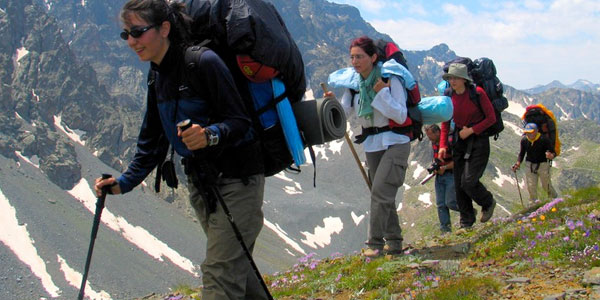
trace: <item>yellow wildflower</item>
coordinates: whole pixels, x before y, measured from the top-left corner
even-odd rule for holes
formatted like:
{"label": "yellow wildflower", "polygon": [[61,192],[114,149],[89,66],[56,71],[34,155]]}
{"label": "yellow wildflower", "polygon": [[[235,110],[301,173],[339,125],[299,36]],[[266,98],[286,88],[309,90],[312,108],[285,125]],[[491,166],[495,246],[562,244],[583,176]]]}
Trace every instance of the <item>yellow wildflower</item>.
{"label": "yellow wildflower", "polygon": [[544,221],[545,220],[545,216],[543,215],[541,215],[540,218],[540,220]]}

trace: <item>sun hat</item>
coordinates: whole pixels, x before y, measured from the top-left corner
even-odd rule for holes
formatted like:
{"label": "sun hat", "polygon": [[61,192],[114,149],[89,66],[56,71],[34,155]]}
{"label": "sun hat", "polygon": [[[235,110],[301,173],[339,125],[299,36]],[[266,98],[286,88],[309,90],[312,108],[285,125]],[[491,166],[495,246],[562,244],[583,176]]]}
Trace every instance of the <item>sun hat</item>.
{"label": "sun hat", "polygon": [[531,133],[537,130],[538,129],[536,124],[534,123],[527,123],[525,127],[524,128],[523,132],[526,133]]}
{"label": "sun hat", "polygon": [[448,73],[443,74],[442,78],[445,80],[450,80],[448,79],[452,76],[462,78],[467,80],[468,81],[472,82],[473,81],[469,75],[468,76],[468,72],[467,65],[459,63],[451,63],[449,66]]}

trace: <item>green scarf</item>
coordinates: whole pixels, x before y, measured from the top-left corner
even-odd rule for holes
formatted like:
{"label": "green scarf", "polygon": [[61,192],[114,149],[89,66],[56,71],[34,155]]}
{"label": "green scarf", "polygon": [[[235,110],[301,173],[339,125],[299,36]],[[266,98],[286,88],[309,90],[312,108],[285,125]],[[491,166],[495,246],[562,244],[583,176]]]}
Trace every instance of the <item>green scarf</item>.
{"label": "green scarf", "polygon": [[373,109],[371,105],[376,93],[372,88],[381,76],[381,70],[379,66],[374,66],[374,68],[366,79],[364,79],[360,75],[359,98],[360,96],[358,115],[359,117],[363,117],[366,119],[372,119],[373,115]]}

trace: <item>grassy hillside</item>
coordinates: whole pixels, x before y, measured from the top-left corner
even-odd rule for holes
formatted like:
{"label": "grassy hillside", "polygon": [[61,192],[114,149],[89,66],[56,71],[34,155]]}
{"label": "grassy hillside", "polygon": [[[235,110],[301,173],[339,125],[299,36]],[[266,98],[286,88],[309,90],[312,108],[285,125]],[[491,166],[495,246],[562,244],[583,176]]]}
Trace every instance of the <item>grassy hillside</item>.
{"label": "grassy hillside", "polygon": [[[479,224],[469,231],[461,230],[442,236],[425,236],[414,244],[406,248],[404,256],[385,256],[373,259],[363,257],[358,253],[346,256],[333,253],[329,258],[319,259],[310,253],[287,271],[264,276],[275,299],[540,299],[549,295],[556,295],[569,299],[598,299],[600,292],[598,286],[589,283],[590,272],[600,265],[600,188],[592,187],[570,192],[563,197],[540,203],[508,218],[496,218],[485,224]],[[172,296],[150,296],[145,299],[200,299],[199,289],[180,286]]]}

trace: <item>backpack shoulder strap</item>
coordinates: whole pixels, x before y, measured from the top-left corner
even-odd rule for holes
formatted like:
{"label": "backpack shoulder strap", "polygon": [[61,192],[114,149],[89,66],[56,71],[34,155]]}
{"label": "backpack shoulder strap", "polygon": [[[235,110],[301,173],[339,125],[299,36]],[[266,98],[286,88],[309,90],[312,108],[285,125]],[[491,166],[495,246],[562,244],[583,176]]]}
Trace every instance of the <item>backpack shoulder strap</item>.
{"label": "backpack shoulder strap", "polygon": [[184,58],[186,67],[190,69],[192,69],[196,67],[204,51],[208,50],[208,44],[211,43],[211,40],[205,40],[197,44],[186,48],[185,52],[185,56]]}
{"label": "backpack shoulder strap", "polygon": [[350,106],[353,107],[354,103],[354,98],[358,93],[359,95],[359,91],[354,89],[349,88],[351,89],[349,89],[351,95]]}

